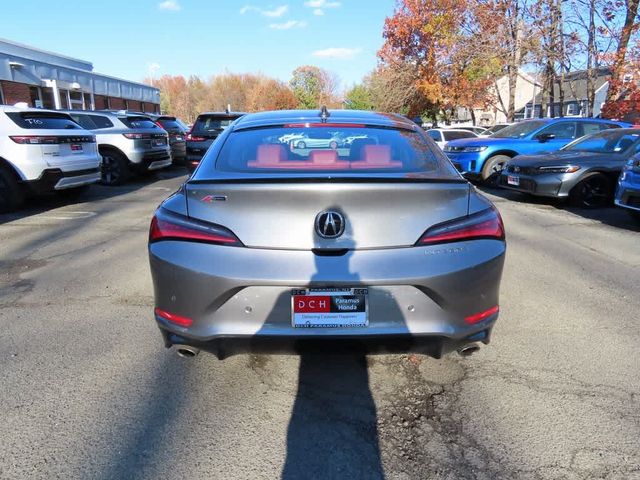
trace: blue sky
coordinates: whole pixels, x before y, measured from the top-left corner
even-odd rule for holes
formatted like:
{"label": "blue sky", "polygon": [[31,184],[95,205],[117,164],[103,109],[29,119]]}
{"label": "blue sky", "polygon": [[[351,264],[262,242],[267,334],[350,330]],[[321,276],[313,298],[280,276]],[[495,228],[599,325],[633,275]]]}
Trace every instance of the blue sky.
{"label": "blue sky", "polygon": [[93,62],[95,71],[139,82],[152,71],[156,77],[165,74],[199,75],[204,77],[223,72],[260,72],[287,81],[293,69],[300,65],[313,64],[337,73],[346,87],[356,82],[376,66],[376,51],[382,46],[382,28],[385,17],[392,13],[395,0],[285,0],[281,1],[241,0],[124,0],[64,2],[55,5],[36,0],[20,0],[3,9],[0,36],[24,44]]}

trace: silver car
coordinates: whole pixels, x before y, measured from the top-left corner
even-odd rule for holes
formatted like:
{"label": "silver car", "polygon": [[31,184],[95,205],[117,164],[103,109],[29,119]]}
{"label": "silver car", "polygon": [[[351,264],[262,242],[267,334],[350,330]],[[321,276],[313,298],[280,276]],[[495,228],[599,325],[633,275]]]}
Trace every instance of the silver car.
{"label": "silver car", "polygon": [[167,132],[154,123],[150,118],[141,114],[135,114],[124,112],[92,111],[82,111],[66,110],[68,114],[85,129],[93,132],[96,136],[99,152],[102,157],[102,183],[108,185],[119,185],[127,181],[133,173],[144,173],[161,169],[171,165],[172,161]]}
{"label": "silver car", "polygon": [[[155,295],[155,317],[167,347],[174,346],[182,356],[193,356],[203,349],[222,358],[245,351],[296,352],[312,348],[376,352],[421,352],[437,358],[453,349],[468,355],[488,341],[499,311],[499,290],[506,245],[502,221],[495,207],[460,176],[437,146],[414,123],[400,116],[354,111],[323,111],[280,111],[245,115],[226,130],[207,152],[196,172],[182,187],[159,206],[151,222],[148,247]],[[309,148],[299,152],[280,140],[287,134],[304,133],[310,138],[322,138],[327,129],[358,138],[345,149]]]}

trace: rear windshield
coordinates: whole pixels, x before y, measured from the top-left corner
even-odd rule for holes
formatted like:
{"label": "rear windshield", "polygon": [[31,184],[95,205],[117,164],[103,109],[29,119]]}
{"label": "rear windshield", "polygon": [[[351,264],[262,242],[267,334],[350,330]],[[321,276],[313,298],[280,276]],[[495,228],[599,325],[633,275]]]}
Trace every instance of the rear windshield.
{"label": "rear windshield", "polygon": [[146,117],[134,117],[128,116],[130,117],[118,117],[127,127],[134,129],[140,129],[159,128],[152,120]]}
{"label": "rear windshield", "polygon": [[70,116],[78,123],[84,128],[90,130],[96,130],[101,129],[108,128],[113,126],[112,122],[106,117],[98,115],[94,115],[80,114],[71,113]]}
{"label": "rear windshield", "polygon": [[445,140],[445,141],[449,141],[464,138],[475,138],[476,136],[473,132],[467,131],[445,131],[443,132]]}
{"label": "rear windshield", "polygon": [[76,123],[66,114],[47,112],[7,112],[6,115],[21,128],[30,129],[80,129],[81,127]]}
{"label": "rear windshield", "polygon": [[177,119],[159,119],[158,121],[162,126],[165,130],[174,132],[175,131],[182,131],[183,129],[180,125],[176,120]]}
{"label": "rear windshield", "polygon": [[422,135],[412,131],[387,128],[331,126],[325,125],[321,127],[275,127],[236,131],[230,134],[221,149],[215,165],[216,170],[230,172],[273,173],[307,173],[330,172],[354,173],[363,172],[428,173],[436,177],[458,176],[449,162],[431,149]]}
{"label": "rear windshield", "polygon": [[197,135],[214,134],[216,135],[225,129],[234,121],[240,117],[224,117],[204,116],[200,115],[197,119],[194,125],[191,133]]}

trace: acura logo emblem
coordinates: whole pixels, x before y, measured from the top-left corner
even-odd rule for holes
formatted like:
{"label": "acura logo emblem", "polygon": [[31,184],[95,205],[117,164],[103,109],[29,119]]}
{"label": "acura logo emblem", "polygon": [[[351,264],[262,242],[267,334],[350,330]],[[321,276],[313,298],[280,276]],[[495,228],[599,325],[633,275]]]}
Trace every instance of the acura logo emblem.
{"label": "acura logo emblem", "polygon": [[316,216],[315,223],[315,228],[318,235],[324,238],[336,238],[342,235],[345,227],[345,223],[343,215],[335,211],[323,211]]}

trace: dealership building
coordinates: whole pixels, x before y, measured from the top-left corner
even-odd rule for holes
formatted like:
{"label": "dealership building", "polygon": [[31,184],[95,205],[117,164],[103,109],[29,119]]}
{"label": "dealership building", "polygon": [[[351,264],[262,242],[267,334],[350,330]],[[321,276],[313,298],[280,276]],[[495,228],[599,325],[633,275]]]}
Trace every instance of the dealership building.
{"label": "dealership building", "polygon": [[34,48],[0,38],[0,104],[13,105],[17,103],[26,103],[32,107],[56,109],[78,109],[89,110],[112,109],[119,110],[123,109],[146,112],[160,112],[160,93],[157,88],[144,84],[95,73],[91,62],[81,60]]}

